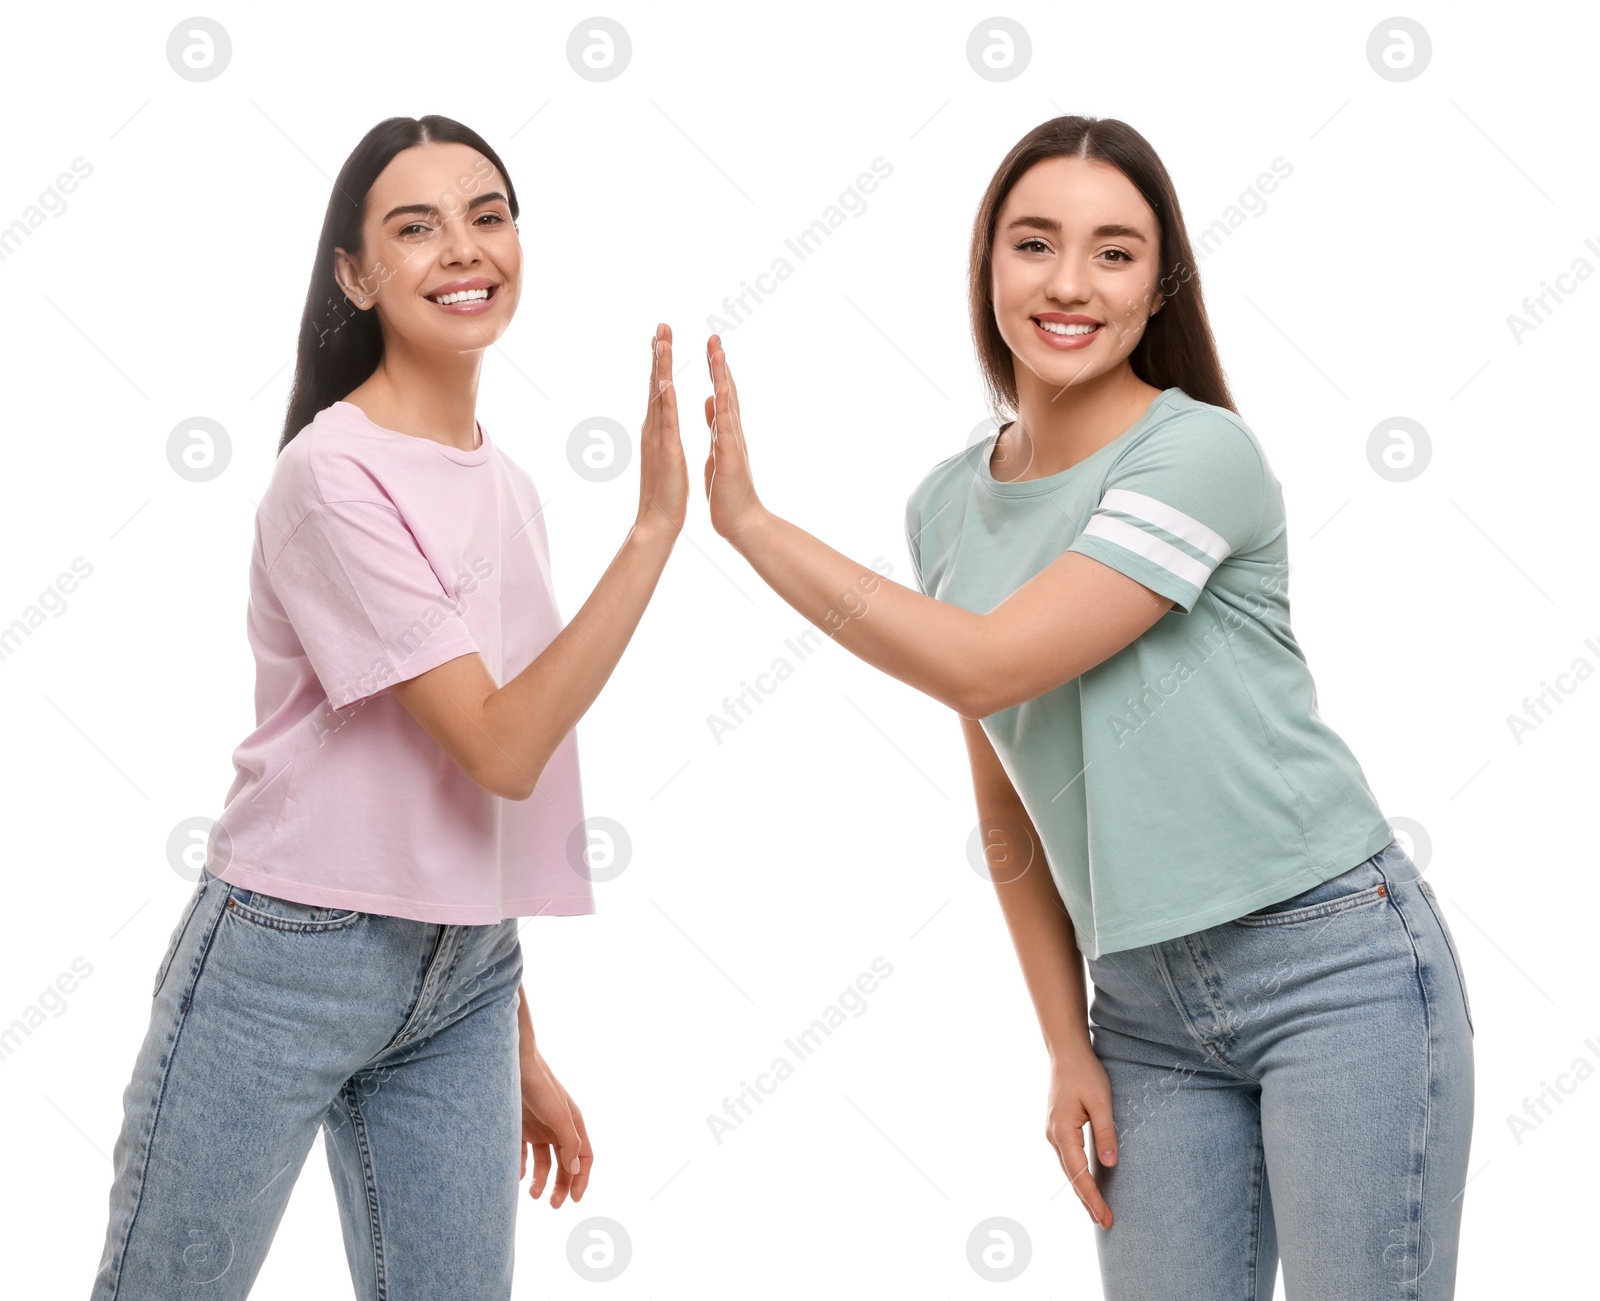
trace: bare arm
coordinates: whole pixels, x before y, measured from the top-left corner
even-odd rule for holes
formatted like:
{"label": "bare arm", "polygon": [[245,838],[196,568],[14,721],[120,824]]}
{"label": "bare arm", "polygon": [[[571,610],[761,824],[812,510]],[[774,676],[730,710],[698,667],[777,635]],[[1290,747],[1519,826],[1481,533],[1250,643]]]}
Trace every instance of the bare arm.
{"label": "bare arm", "polygon": [[467,776],[485,788],[510,800],[530,797],[550,756],[595,700],[618,663],[648,604],[684,521],[688,494],[687,471],[676,416],[675,390],[671,384],[671,333],[662,325],[651,373],[652,396],[641,436],[640,507],[636,523],[583,606],[532,663],[498,689],[480,654],[461,656],[389,688],[399,701]]}
{"label": "bare arm", "polygon": [[981,725],[970,718],[962,721],[972,772],[977,806],[992,878],[1052,1063],[1074,1052],[1092,1051],[1089,1033],[1085,973],[1072,922],[1048,869],[1037,832]]}
{"label": "bare arm", "polygon": [[1089,1033],[1085,971],[1074,928],[1045,861],[1040,837],[979,722],[963,719],[978,811],[992,878],[1052,1064],[1045,1134],[1076,1194],[1096,1223],[1109,1229],[1114,1217],[1095,1180],[1084,1148],[1083,1125],[1089,1124],[1103,1165],[1115,1164],[1117,1149],[1109,1077],[1094,1051]]}
{"label": "bare arm", "polygon": [[956,710],[963,718],[978,719],[1041,695],[1078,676],[1134,641],[1170,609],[1173,601],[1080,552],[1064,554],[987,613],[975,613],[889,580],[838,552],[796,525],[765,511],[747,529],[729,540],[774,591],[851,653]]}
{"label": "bare arm", "polygon": [[704,405],[712,443],[704,474],[713,525],[785,601],[854,655],[954,709],[961,717],[979,719],[1057,688],[1126,647],[1172,608],[1173,601],[1080,552],[1063,554],[988,612],[975,613],[886,579],[765,508],[755,493],[733,380],[716,335],[706,346],[714,392]]}

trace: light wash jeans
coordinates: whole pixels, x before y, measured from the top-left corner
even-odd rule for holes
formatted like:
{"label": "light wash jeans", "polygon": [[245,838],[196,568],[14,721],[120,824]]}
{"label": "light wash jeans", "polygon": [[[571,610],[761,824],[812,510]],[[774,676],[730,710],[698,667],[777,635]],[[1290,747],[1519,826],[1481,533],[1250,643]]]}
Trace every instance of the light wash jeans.
{"label": "light wash jeans", "polygon": [[1437,898],[1397,842],[1309,891],[1234,920],[1178,938],[1092,959],[1091,1041],[1110,1078],[1119,1151],[1114,1167],[1092,1161],[1093,1175],[1113,1213],[1111,1229],[1094,1228],[1107,1301],[1268,1301],[1280,1255],[1288,1301],[1439,1301],[1453,1296],[1474,1106],[1473,1030],[1464,977]]}
{"label": "light wash jeans", "polygon": [[515,918],[491,925],[443,925],[291,902],[228,884],[206,872],[186,907],[155,977],[151,1021],[123,1098],[124,1122],[116,1145],[107,1234],[92,1301],[231,1301],[249,1294],[319,1126],[324,1134],[355,1294],[362,1301],[502,1301],[510,1296],[520,1157],[521,1113],[516,1002],[523,962]]}

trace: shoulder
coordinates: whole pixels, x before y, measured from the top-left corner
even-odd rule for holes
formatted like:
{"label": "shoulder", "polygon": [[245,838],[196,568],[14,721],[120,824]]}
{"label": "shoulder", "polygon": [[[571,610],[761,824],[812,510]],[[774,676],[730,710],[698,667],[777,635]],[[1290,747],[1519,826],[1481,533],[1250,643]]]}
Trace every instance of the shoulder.
{"label": "shoulder", "polygon": [[1229,409],[1193,398],[1178,388],[1169,393],[1156,419],[1117,456],[1114,466],[1154,463],[1205,469],[1226,474],[1271,477],[1266,455],[1253,431],[1241,417]]}
{"label": "shoulder", "polygon": [[909,495],[906,506],[908,517],[926,514],[930,505],[949,500],[954,493],[967,491],[980,471],[981,457],[987,453],[989,440],[985,439],[941,460],[925,473]]}
{"label": "shoulder", "polygon": [[1169,396],[1159,417],[1147,432],[1145,438],[1158,434],[1171,441],[1190,441],[1208,448],[1247,450],[1265,459],[1255,434],[1238,414],[1228,408],[1194,399],[1180,389],[1176,389]]}
{"label": "shoulder", "polygon": [[381,448],[360,421],[353,418],[349,404],[335,403],[323,409],[295,436],[278,456],[269,490],[280,507],[297,507],[301,514],[334,502],[360,501],[392,506],[381,484]]}

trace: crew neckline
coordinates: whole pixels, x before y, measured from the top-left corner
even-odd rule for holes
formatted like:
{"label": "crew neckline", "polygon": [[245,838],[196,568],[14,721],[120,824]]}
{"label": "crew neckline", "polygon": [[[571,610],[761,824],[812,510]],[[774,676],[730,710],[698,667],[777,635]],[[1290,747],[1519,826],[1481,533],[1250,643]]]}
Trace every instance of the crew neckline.
{"label": "crew neckline", "polygon": [[490,449],[490,441],[481,421],[474,419],[479,436],[479,446],[471,450],[465,450],[430,439],[393,430],[376,423],[356,404],[342,399],[334,402],[332,406],[348,408],[355,418],[368,429],[396,438],[405,439],[408,443],[429,445],[446,458],[463,465],[477,465],[487,460]]}
{"label": "crew neckline", "polygon": [[998,496],[1025,497],[1053,491],[1109,450],[1118,447],[1133,435],[1145,428],[1174,394],[1182,392],[1180,386],[1172,386],[1161,391],[1150,403],[1143,414],[1122,433],[1075,464],[1053,474],[1025,480],[1001,481],[993,477],[990,462],[1001,428],[990,435],[980,446],[977,476],[989,491]]}

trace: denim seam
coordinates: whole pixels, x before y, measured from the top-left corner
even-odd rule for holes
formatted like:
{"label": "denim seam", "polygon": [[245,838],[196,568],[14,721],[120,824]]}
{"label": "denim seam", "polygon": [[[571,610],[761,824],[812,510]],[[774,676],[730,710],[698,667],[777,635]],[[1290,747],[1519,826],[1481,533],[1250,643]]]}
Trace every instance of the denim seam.
{"label": "denim seam", "polygon": [[[1423,1121],[1420,1151],[1412,1153],[1411,1170],[1408,1174],[1407,1221],[1404,1259],[1413,1260],[1412,1277],[1398,1280],[1403,1301],[1413,1301],[1420,1296],[1420,1271],[1422,1212],[1426,1186],[1427,1139],[1431,1124],[1431,1103],[1436,1083],[1433,1044],[1434,1025],[1428,987],[1429,982],[1427,966],[1418,947],[1411,922],[1400,905],[1382,861],[1375,861],[1374,865],[1389,885],[1388,898],[1403,926],[1411,946],[1425,1024],[1423,1043],[1427,1064],[1423,1104]],[[1413,1237],[1416,1243],[1414,1254],[1412,1248]]]}
{"label": "denim seam", "polygon": [[361,1110],[358,1091],[353,1077],[344,1084],[345,1104],[351,1118],[351,1132],[355,1150],[361,1167],[369,1215],[369,1232],[373,1259],[375,1301],[386,1301],[387,1291],[380,1210],[374,1169],[364,1114]]}
{"label": "denim seam", "polygon": [[1419,891],[1423,896],[1438,923],[1453,965],[1456,969],[1457,982],[1462,994],[1463,1006],[1469,1026],[1469,1031],[1475,1035],[1469,997],[1466,990],[1465,977],[1454,941],[1447,928],[1442,913],[1442,907],[1436,897],[1431,885],[1420,875],[1417,880]]}
{"label": "denim seam", "polygon": [[1252,1250],[1250,1254],[1250,1274],[1248,1292],[1253,1301],[1259,1297],[1259,1282],[1261,1275],[1262,1219],[1267,1200],[1263,1195],[1263,1184],[1265,1173],[1264,1133],[1258,1128],[1255,1147],[1255,1159],[1253,1168],[1252,1189],[1255,1201],[1255,1220],[1253,1228]]}
{"label": "denim seam", "polygon": [[[316,934],[331,933],[347,929],[362,920],[368,915],[358,911],[320,921],[301,920],[281,917],[259,911],[243,903],[236,903],[233,910],[241,920],[260,928],[289,933]],[[304,905],[314,907],[318,905]]]}
{"label": "denim seam", "polygon": [[[120,1293],[127,1248],[135,1228],[138,1215],[142,1208],[146,1176],[152,1150],[156,1142],[165,1094],[191,1003],[225,908],[225,902],[213,905],[215,912],[188,980],[161,1070],[148,1133],[140,1146],[140,1168],[135,1184],[133,1209],[116,1250],[112,1273],[110,1301],[115,1301]],[[232,894],[229,887],[224,894]]]}
{"label": "denim seam", "polygon": [[1224,1057],[1206,1039],[1194,1024],[1178,993],[1170,972],[1164,948],[1166,941],[1150,946],[1165,988],[1186,1029],[1207,1060],[1242,1078],[1256,1082]]}
{"label": "denim seam", "polygon": [[152,995],[152,1000],[159,995],[186,934],[204,892],[205,883],[203,879],[192,894],[172,941],[170,951],[165,954]]}
{"label": "denim seam", "polygon": [[1379,892],[1380,886],[1364,887],[1322,902],[1279,913],[1251,913],[1232,920],[1232,924],[1248,929],[1260,929],[1274,926],[1291,925],[1334,915],[1380,902],[1384,896]]}
{"label": "denim seam", "polygon": [[1185,1012],[1185,1022],[1198,1037],[1201,1047],[1211,1059],[1239,1077],[1257,1085],[1261,1082],[1227,1056],[1225,1049],[1234,1037],[1234,1030],[1221,996],[1221,983],[1207,957],[1200,931],[1179,938],[1186,948],[1192,966],[1198,977],[1214,1020],[1218,1026],[1218,1032],[1213,1040],[1206,1039],[1192,1023]]}
{"label": "denim seam", "polygon": [[449,929],[448,924],[440,924],[431,950],[424,963],[418,991],[413,1005],[394,1036],[372,1060],[404,1044],[422,1024],[431,989],[436,988],[434,977],[437,959],[447,940]]}

